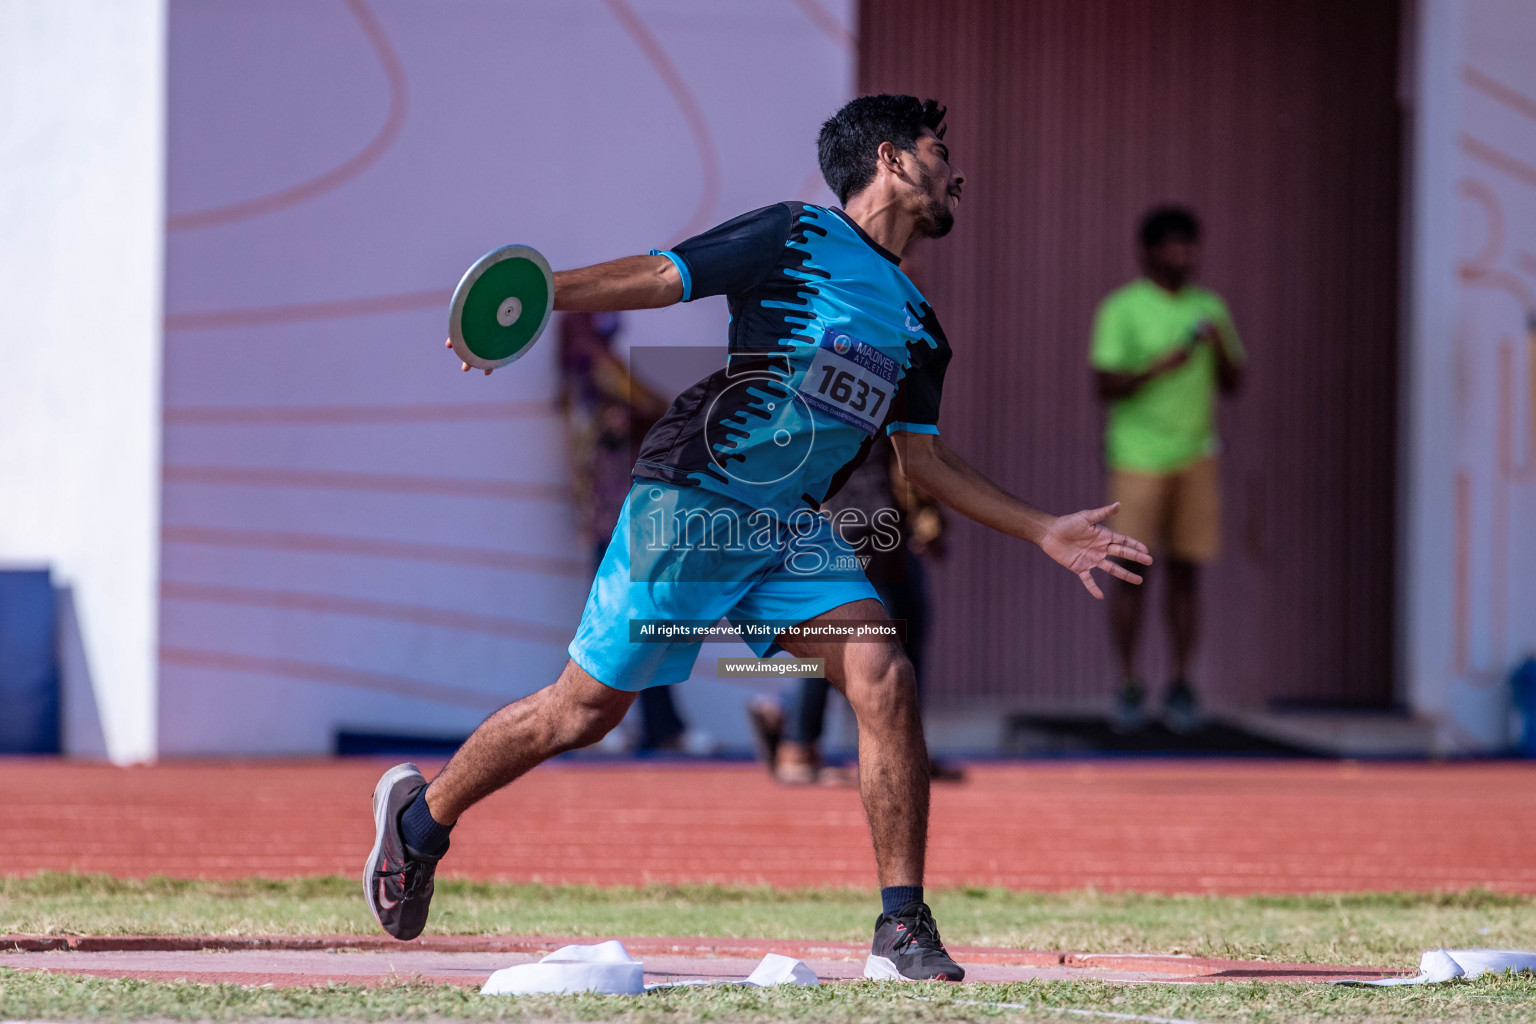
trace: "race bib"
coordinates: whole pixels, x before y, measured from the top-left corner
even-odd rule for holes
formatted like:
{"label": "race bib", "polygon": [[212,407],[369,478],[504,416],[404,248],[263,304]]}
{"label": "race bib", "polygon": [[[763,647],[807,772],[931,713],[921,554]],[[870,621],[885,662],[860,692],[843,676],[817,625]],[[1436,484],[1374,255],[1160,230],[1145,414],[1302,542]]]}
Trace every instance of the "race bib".
{"label": "race bib", "polygon": [[879,430],[894,396],[899,369],[897,361],[869,344],[830,327],[823,335],[811,365],[798,389],[807,404],[871,435]]}

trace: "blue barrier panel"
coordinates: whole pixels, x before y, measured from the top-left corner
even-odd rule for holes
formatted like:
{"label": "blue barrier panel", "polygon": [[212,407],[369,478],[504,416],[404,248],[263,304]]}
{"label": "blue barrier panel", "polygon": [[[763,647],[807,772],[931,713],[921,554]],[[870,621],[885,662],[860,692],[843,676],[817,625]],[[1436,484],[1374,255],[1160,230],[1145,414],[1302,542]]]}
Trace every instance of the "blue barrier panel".
{"label": "blue barrier panel", "polygon": [[1512,673],[1510,681],[1512,686],[1514,703],[1520,712],[1523,720],[1521,739],[1515,752],[1519,757],[1536,758],[1536,656],[1526,658]]}
{"label": "blue barrier panel", "polygon": [[0,754],[56,754],[60,752],[60,680],[55,597],[48,570],[0,571]]}

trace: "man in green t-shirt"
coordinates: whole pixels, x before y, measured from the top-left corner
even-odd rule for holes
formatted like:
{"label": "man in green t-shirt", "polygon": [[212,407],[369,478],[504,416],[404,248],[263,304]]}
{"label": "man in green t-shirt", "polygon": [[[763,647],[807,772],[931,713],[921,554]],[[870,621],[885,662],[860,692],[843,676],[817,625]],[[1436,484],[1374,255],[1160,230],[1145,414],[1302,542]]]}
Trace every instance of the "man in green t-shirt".
{"label": "man in green t-shirt", "polygon": [[[1219,295],[1191,283],[1199,261],[1200,225],[1191,210],[1161,206],[1145,216],[1138,235],[1144,276],[1114,292],[1101,303],[1095,318],[1090,358],[1100,396],[1108,406],[1106,437],[1109,501],[1122,503],[1113,528],[1144,540],[1155,551],[1162,549],[1167,570],[1167,609],[1175,669],[1164,699],[1167,723],[1184,732],[1199,724],[1197,703],[1187,675],[1198,631],[1197,567],[1214,559],[1220,545],[1220,505],[1215,408],[1217,391],[1230,395],[1240,387],[1245,356],[1227,308]],[[1137,727],[1144,721],[1145,688],[1136,672],[1135,655],[1143,603],[1141,587],[1116,586],[1110,596],[1111,622],[1122,675],[1116,718],[1123,727]]]}

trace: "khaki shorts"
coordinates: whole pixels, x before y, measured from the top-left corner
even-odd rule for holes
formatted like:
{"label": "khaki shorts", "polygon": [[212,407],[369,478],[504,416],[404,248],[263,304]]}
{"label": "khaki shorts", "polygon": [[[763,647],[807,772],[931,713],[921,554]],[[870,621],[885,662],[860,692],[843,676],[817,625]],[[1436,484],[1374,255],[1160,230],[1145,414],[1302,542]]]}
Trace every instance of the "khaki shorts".
{"label": "khaki shorts", "polygon": [[1154,554],[1163,551],[1176,558],[1195,563],[1209,562],[1219,554],[1221,529],[1220,512],[1220,484],[1217,458],[1206,457],[1176,473],[1161,475],[1111,469],[1108,478],[1108,500],[1121,502],[1121,509],[1109,522],[1114,530],[1143,541]]}

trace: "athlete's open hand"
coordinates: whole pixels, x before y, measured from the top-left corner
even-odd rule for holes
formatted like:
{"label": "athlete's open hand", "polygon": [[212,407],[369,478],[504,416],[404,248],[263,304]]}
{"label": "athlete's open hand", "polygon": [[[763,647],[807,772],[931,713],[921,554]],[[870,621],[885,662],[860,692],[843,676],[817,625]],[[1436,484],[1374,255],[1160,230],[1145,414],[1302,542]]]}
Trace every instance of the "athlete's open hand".
{"label": "athlete's open hand", "polygon": [[1141,584],[1142,577],[1110,559],[1115,558],[1150,565],[1153,560],[1144,544],[1133,538],[1114,532],[1100,524],[1120,508],[1117,503],[1094,510],[1083,511],[1056,518],[1041,541],[1041,548],[1054,560],[1078,576],[1087,590],[1097,599],[1103,599],[1103,594],[1090,571],[1096,568],[1133,584]]}
{"label": "athlete's open hand", "polygon": [[[469,372],[471,369],[470,365],[461,361],[461,367],[463,372]],[[451,350],[453,346],[451,337],[445,340],[445,346]],[[486,369],[482,372],[487,376],[491,375],[493,369]]]}

